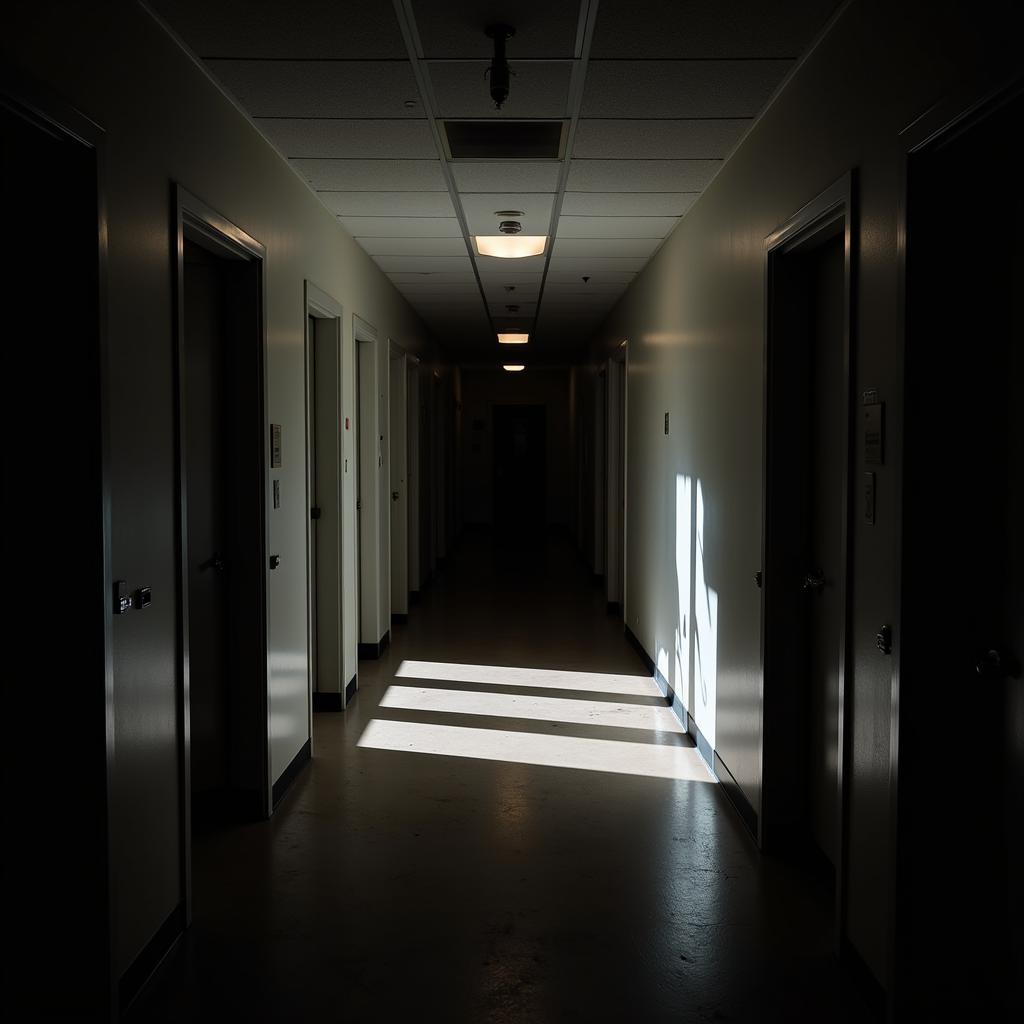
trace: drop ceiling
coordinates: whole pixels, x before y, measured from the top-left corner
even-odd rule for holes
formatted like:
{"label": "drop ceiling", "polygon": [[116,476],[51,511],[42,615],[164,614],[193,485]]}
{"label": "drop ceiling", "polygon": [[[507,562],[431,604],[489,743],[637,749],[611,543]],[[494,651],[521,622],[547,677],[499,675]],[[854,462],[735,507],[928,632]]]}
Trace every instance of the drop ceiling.
{"label": "drop ceiling", "polygon": [[[208,69],[414,307],[453,360],[500,363],[495,329],[530,329],[529,362],[565,362],[580,356],[589,337],[714,176],[782,80],[831,16],[838,0],[796,0],[776,5],[757,0],[516,0],[496,3],[467,0],[292,0],[151,0],[149,6]],[[443,120],[495,119],[562,122],[562,159],[450,159]],[[545,256],[505,261],[476,255],[472,234],[497,234],[498,211],[520,210],[524,233],[551,236]],[[508,101],[499,112],[490,100],[485,74],[493,47],[483,28],[498,21],[516,27],[506,51],[513,74]]]}

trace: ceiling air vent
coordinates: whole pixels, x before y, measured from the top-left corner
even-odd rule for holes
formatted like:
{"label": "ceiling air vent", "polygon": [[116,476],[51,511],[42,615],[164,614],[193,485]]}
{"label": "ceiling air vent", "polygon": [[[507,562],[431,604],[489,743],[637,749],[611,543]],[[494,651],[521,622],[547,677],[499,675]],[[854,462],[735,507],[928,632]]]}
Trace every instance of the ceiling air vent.
{"label": "ceiling air vent", "polygon": [[510,121],[493,119],[486,121],[444,121],[449,152],[453,159],[560,159],[563,121]]}

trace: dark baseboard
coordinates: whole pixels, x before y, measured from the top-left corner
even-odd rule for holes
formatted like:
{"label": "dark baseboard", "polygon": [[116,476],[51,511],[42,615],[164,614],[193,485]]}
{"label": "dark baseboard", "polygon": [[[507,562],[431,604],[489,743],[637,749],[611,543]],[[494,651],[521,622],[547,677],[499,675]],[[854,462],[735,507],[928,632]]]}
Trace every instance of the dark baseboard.
{"label": "dark baseboard", "polygon": [[345,691],[345,705],[347,706],[355,697],[357,690],[357,675],[353,675],[352,679],[347,683]]}
{"label": "dark baseboard", "polygon": [[391,620],[393,624],[406,624],[408,621],[408,613],[392,613]]}
{"label": "dark baseboard", "polygon": [[620,602],[616,601],[608,601],[607,604],[607,610],[609,614],[617,614],[621,612],[621,606]]}
{"label": "dark baseboard", "polygon": [[313,712],[339,712],[343,710],[343,705],[342,694],[337,692],[320,692],[318,691],[313,693]]}
{"label": "dark baseboard", "polygon": [[178,904],[122,975],[118,983],[118,1002],[122,1015],[128,1010],[164,961],[173,951],[184,932],[186,922],[184,902]]}
{"label": "dark baseboard", "polygon": [[357,649],[358,658],[361,660],[374,660],[379,659],[390,643],[390,631],[389,629],[377,643],[359,643]]}
{"label": "dark baseboard", "polygon": [[293,781],[311,757],[311,741],[308,739],[273,786],[272,793],[272,803],[275,810]]}
{"label": "dark baseboard", "polygon": [[876,977],[863,958],[845,935],[840,942],[840,965],[849,976],[867,1003],[869,1007],[879,1020],[886,1019],[888,1000],[886,990]]}
{"label": "dark baseboard", "polygon": [[714,771],[724,791],[752,836],[756,842],[757,837],[758,819],[757,814],[729,769],[716,751],[714,755]]}
{"label": "dark baseboard", "polygon": [[409,591],[409,603],[412,605],[418,604],[421,599],[421,593],[419,589]]}
{"label": "dark baseboard", "polygon": [[711,745],[703,735],[692,716],[687,712],[686,717],[687,730],[695,740],[698,751],[710,769],[714,772],[714,751]]}
{"label": "dark baseboard", "polygon": [[655,664],[649,656],[643,646],[628,625],[624,625],[624,630],[627,639],[640,656],[648,670],[653,676],[655,673]]}

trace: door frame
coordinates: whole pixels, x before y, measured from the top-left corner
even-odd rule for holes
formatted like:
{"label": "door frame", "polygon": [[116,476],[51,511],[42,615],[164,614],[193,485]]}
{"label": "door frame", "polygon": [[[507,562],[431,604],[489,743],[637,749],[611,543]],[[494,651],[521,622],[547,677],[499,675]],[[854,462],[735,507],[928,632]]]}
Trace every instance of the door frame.
{"label": "door frame", "polygon": [[[905,410],[916,371],[910,350],[913,330],[908,267],[911,256],[911,224],[912,202],[910,181],[913,165],[952,140],[955,135],[975,127],[1005,104],[1016,99],[1024,88],[1024,78],[1016,75],[991,88],[966,87],[955,90],[905,126],[899,134],[903,142],[900,191],[897,206],[897,228],[899,315],[904,334],[902,406]],[[888,916],[885,988],[888,1020],[895,1019],[900,1004],[901,896],[901,833],[899,806],[902,792],[900,774],[901,721],[901,686],[903,676],[911,674],[911,663],[903,650],[901,628],[910,588],[905,585],[910,575],[906,559],[904,537],[911,524],[905,523],[904,480],[902,471],[895,480],[895,507],[899,525],[894,552],[899,612],[892,626],[890,723]],[[913,455],[903,430],[891,432],[900,442],[899,462],[905,469],[908,452]]]}
{"label": "door frame", "polygon": [[756,837],[759,848],[764,848],[766,816],[771,821],[770,799],[766,814],[764,765],[766,677],[771,675],[771,651],[766,649],[768,606],[772,599],[770,574],[767,570],[770,521],[771,437],[772,382],[775,307],[774,288],[778,259],[841,226],[844,250],[844,269],[842,351],[842,391],[846,406],[843,418],[842,446],[847,458],[842,479],[842,506],[840,532],[842,556],[837,583],[841,604],[838,692],[838,736],[837,779],[838,812],[836,848],[839,852],[835,881],[835,908],[834,939],[836,952],[841,951],[847,915],[846,884],[848,861],[849,771],[850,689],[852,646],[849,639],[852,604],[848,587],[854,571],[850,505],[853,492],[852,475],[855,464],[853,453],[854,372],[852,347],[854,302],[855,174],[852,169],[814,198],[764,239],[765,325],[762,379],[762,515],[761,570],[756,578],[761,589],[759,699],[761,718],[758,741],[758,762],[760,785],[760,806],[756,821]]}
{"label": "door frame", "polygon": [[[345,568],[345,515],[344,484],[345,436],[341,426],[345,405],[343,306],[330,295],[307,278],[304,282],[304,377],[305,391],[306,513],[307,673],[309,732],[308,737],[312,745],[312,716],[314,710],[345,709],[345,596],[343,583]],[[314,436],[318,437],[311,419],[313,409],[312,392],[320,372],[318,362],[311,357],[311,347],[316,341],[309,333],[309,318],[330,324],[337,348],[336,409],[339,431],[337,441],[337,461],[334,467],[336,479],[337,539],[337,581],[339,626],[337,655],[340,686],[340,700],[334,701],[334,690],[325,691],[321,708],[314,709],[314,668],[317,650],[314,644],[315,612],[320,607],[315,598],[315,582],[320,579],[319,566],[314,566],[311,518],[313,479]],[[322,553],[318,543],[317,560]]]}
{"label": "door frame", "polygon": [[[406,351],[390,339],[388,367],[388,468],[387,483],[388,503],[389,571],[390,623],[403,622],[408,619],[409,597],[409,518],[408,391],[408,361]],[[396,470],[399,478],[397,485],[395,479]]]}
{"label": "door frame", "polygon": [[186,927],[192,919],[191,809],[189,651],[187,467],[185,437],[185,333],[184,246],[186,229],[202,234],[213,249],[219,249],[226,257],[255,262],[258,269],[259,307],[257,313],[259,339],[256,354],[260,392],[258,397],[262,430],[259,476],[261,500],[260,517],[263,527],[257,557],[261,566],[259,603],[260,621],[257,641],[263,653],[260,662],[263,669],[259,687],[265,740],[261,746],[264,784],[261,791],[261,814],[269,818],[273,807],[270,751],[268,614],[267,555],[269,531],[268,470],[270,459],[267,380],[268,348],[266,326],[266,247],[176,182],[172,186],[173,322],[175,383],[174,392],[176,463],[177,570],[179,706],[180,724],[179,758],[182,886],[184,897]]}

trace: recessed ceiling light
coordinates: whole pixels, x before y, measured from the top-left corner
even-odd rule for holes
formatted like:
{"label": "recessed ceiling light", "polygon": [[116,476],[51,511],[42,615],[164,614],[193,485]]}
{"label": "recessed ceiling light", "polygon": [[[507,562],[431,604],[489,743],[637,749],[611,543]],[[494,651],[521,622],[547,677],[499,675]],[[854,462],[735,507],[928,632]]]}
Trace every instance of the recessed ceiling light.
{"label": "recessed ceiling light", "polygon": [[546,246],[547,236],[529,236],[521,235],[475,236],[478,253],[483,256],[514,259],[544,254]]}
{"label": "recessed ceiling light", "polygon": [[499,332],[497,336],[499,344],[527,344],[529,339],[529,334],[525,332]]}
{"label": "recessed ceiling light", "polygon": [[524,370],[525,366],[522,364],[504,364],[503,369],[508,372],[519,372]]}

